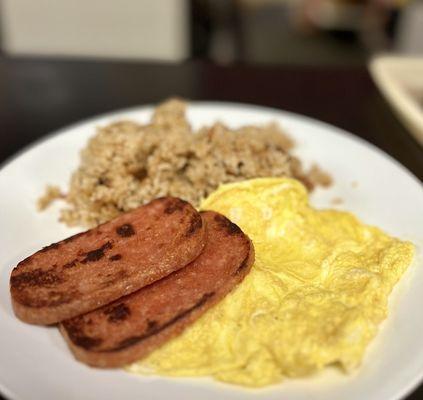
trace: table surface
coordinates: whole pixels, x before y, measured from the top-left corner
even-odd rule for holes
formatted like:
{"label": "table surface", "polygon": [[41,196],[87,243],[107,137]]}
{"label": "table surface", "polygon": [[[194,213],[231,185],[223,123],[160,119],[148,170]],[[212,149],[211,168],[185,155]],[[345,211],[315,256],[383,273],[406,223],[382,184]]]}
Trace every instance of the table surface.
{"label": "table surface", "polygon": [[[117,109],[160,102],[171,96],[178,96],[193,100],[216,100],[257,104],[295,112],[319,119],[345,129],[376,145],[399,161],[421,180],[423,180],[423,150],[397,119],[388,105],[375,86],[365,66],[343,67],[297,67],[217,66],[203,61],[191,61],[178,65],[99,60],[95,61],[61,60],[25,58],[4,58],[0,59],[0,163],[40,137],[79,120]],[[423,394],[423,385],[407,399],[416,399]]]}

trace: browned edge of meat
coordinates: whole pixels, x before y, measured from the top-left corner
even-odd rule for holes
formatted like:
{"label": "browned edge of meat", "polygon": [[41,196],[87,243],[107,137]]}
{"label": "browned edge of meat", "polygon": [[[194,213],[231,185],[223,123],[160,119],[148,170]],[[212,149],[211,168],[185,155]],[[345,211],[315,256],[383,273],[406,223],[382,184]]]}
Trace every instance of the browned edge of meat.
{"label": "browned edge of meat", "polygon": [[52,324],[93,310],[156,281],[185,266],[199,255],[205,244],[205,231],[200,214],[189,203],[176,198],[168,197],[158,199],[97,227],[48,246],[22,261],[13,269],[10,279],[10,288],[13,308],[16,316],[25,322],[39,324]]}
{"label": "browned edge of meat", "polygon": [[143,358],[170,339],[178,335],[233,289],[248,273],[254,260],[254,249],[252,243],[239,227],[220,214],[210,211],[201,214],[206,223],[207,239],[206,245],[199,257],[184,268],[155,283],[95,311],[63,322],[59,327],[76,359],[92,366],[106,368],[119,367]]}

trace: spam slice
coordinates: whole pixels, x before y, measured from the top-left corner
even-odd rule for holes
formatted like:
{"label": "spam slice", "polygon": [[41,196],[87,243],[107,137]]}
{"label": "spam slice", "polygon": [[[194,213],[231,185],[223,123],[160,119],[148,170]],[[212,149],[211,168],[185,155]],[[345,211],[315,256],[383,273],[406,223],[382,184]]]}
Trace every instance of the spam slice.
{"label": "spam slice", "polygon": [[205,231],[200,214],[188,203],[179,199],[169,197],[154,200],[146,205],[95,228],[46,247],[19,263],[11,272],[10,285],[13,309],[16,315],[23,321],[38,324],[50,324],[65,320],[100,307],[168,275],[186,265],[200,254],[205,244]]}
{"label": "spam slice", "polygon": [[207,240],[204,250],[197,259],[184,268],[149,286],[90,313],[60,323],[60,329],[75,357],[86,364],[98,367],[119,367],[142,358],[171,338],[176,336],[197,319],[208,309],[219,301],[241,281],[249,271],[254,259],[254,251],[252,243],[239,227],[218,213],[208,211],[201,214],[206,226]]}

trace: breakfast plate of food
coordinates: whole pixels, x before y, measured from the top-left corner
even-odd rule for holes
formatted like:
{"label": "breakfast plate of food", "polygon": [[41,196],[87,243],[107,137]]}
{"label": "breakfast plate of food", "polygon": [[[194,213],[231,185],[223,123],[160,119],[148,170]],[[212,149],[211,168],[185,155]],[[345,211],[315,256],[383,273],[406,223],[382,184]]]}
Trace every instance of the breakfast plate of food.
{"label": "breakfast plate of food", "polygon": [[0,239],[1,265],[0,309],[1,333],[0,391],[10,399],[68,398],[77,399],[152,398],[201,399],[398,399],[409,393],[423,377],[423,324],[419,308],[423,300],[423,188],[418,179],[381,150],[345,131],[301,115],[255,106],[226,103],[191,102],[171,98],[155,107],[141,107],[119,111],[70,126],[39,141],[10,160],[0,169],[1,211]]}

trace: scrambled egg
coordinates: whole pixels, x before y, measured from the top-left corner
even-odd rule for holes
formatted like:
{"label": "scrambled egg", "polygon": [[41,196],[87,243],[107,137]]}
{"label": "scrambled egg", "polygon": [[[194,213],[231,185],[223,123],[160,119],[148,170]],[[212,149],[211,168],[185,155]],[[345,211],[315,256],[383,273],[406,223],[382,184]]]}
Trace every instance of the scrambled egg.
{"label": "scrambled egg", "polygon": [[212,376],[218,380],[246,386],[257,387],[279,382],[284,376],[295,377],[307,375],[335,362],[347,371],[360,365],[366,347],[377,332],[378,324],[387,316],[387,296],[413,259],[413,244],[390,237],[377,228],[364,225],[350,213],[328,210],[318,211],[309,206],[306,188],[293,179],[265,178],[224,185],[206,199],[200,208],[215,210],[227,216],[241,227],[251,238],[255,246],[256,260],[252,270],[242,283],[220,303],[209,311],[182,334],[151,354],[148,358],[128,367],[128,371],[145,374],[148,370],[158,374],[174,376]]}

